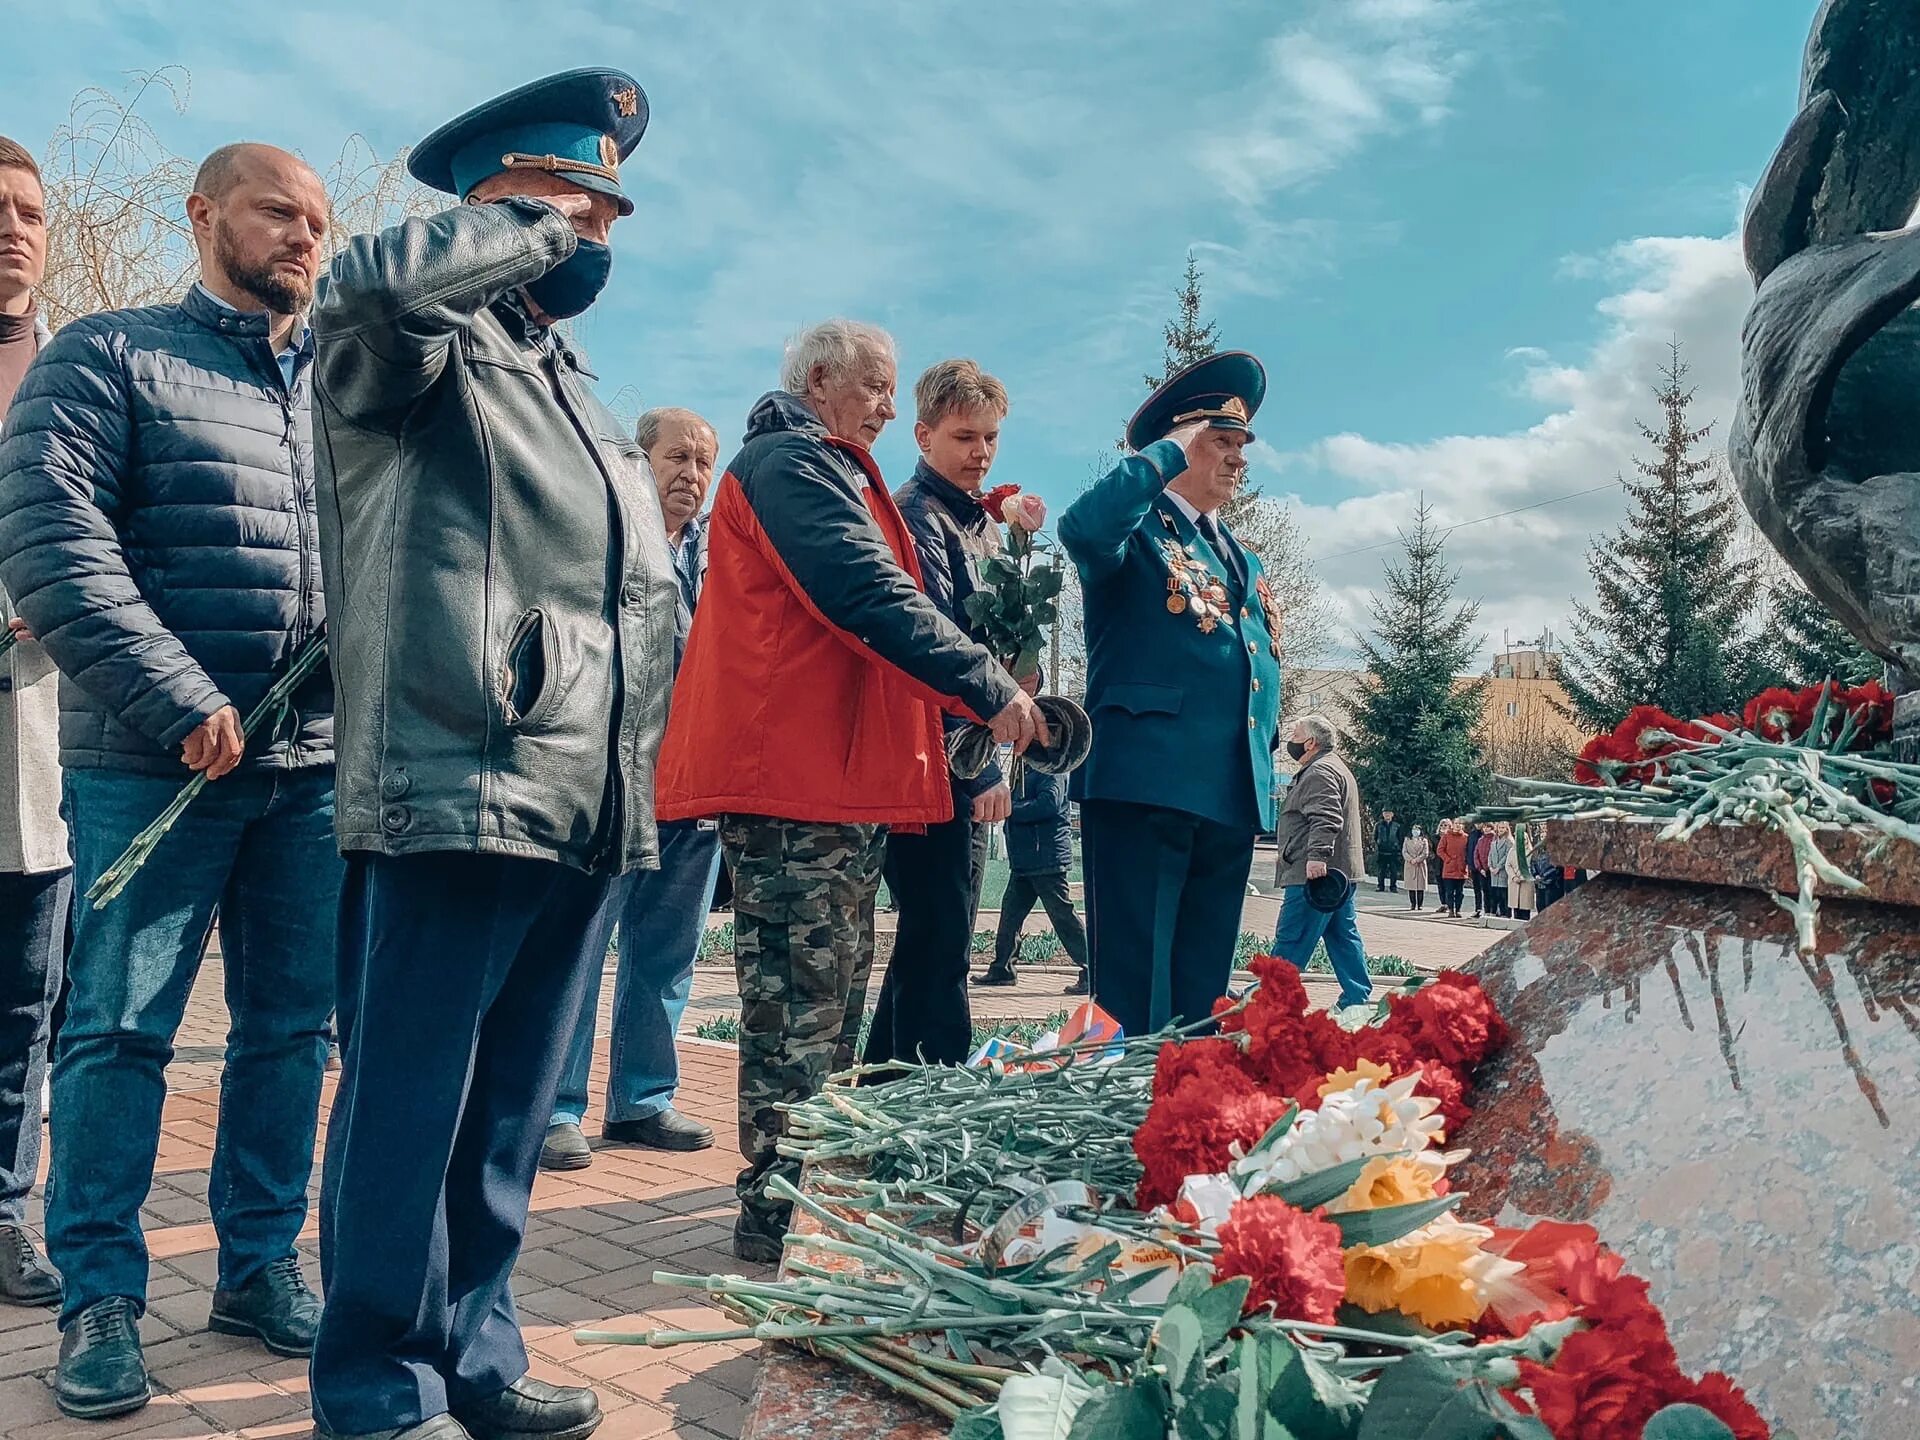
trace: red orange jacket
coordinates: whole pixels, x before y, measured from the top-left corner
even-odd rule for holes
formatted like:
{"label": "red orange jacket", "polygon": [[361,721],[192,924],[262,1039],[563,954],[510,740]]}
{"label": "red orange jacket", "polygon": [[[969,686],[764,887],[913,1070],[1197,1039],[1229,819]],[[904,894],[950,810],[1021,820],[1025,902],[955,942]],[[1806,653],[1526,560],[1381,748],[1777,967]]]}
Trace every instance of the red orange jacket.
{"label": "red orange jacket", "polygon": [[708,524],[709,566],[675,689],[659,763],[656,809],[662,821],[741,813],[820,822],[922,825],[951,819],[954,809],[941,733],[943,707],[991,717],[1017,693],[1004,668],[937,609],[922,591],[911,536],[868,451],[832,437],[798,398],[777,391],[755,406],[745,444],[721,480]]}

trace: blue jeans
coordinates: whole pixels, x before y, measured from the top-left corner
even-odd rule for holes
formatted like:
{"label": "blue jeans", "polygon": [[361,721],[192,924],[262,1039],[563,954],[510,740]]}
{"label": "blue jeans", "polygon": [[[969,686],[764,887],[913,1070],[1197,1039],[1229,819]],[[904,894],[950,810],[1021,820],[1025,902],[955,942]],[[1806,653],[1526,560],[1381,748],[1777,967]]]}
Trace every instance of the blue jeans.
{"label": "blue jeans", "polygon": [[[675,1037],[690,997],[695,958],[717,882],[720,864],[719,831],[688,821],[661,824],[661,868],[631,873],[617,881],[614,902],[619,909],[617,969],[611,1027],[605,1121],[635,1121],[655,1115],[671,1106],[679,1076]],[[583,1008],[577,1020],[550,1124],[580,1123],[585,1115],[603,962],[594,958]]]}
{"label": "blue jeans", "polygon": [[148,1259],[139,1214],[152,1182],[166,1091],[164,1074],[217,908],[230,1019],[207,1201],[219,1243],[218,1285],[233,1289],[291,1250],[305,1217],[334,984],[334,935],[342,866],[335,841],[332,770],[230,775],[206,786],[117,899],[96,911],[84,893],[189,778],[184,768],[179,779],[92,769],[66,772],[65,800],[75,861],[73,947],[69,958],[67,1011],[55,1041],[46,1233],[50,1258],[66,1277],[61,1327],[86,1307],[114,1295],[145,1305]]}
{"label": "blue jeans", "polygon": [[1311,958],[1318,943],[1324,938],[1332,966],[1340,985],[1340,1005],[1345,1006],[1370,1002],[1372,995],[1372,983],[1366,967],[1364,944],[1357,926],[1354,899],[1350,895],[1338,909],[1329,913],[1309,905],[1304,884],[1286,886],[1274,941],[1274,953],[1302,970]]}

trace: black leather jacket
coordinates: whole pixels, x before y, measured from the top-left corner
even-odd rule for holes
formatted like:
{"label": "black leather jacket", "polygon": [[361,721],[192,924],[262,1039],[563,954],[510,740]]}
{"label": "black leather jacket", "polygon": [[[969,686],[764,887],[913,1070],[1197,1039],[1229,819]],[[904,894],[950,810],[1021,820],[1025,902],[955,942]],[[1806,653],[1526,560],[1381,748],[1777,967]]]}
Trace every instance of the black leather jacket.
{"label": "black leather jacket", "polygon": [[348,242],[316,300],[315,423],[323,558],[336,689],[337,827],[342,848],[392,854],[462,850],[556,860],[582,869],[617,871],[658,866],[652,786],[673,673],[676,586],[656,494],[639,448],[589,390],[582,364],[564,341],[526,319],[516,292],[573,252],[575,233],[560,212],[537,200],[463,207]]}

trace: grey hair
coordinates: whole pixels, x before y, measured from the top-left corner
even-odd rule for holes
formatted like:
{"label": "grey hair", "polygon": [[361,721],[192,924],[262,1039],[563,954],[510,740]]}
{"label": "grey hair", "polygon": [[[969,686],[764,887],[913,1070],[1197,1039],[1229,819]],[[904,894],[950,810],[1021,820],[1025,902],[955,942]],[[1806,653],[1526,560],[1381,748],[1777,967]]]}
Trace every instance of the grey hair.
{"label": "grey hair", "polygon": [[1323,753],[1333,753],[1338,747],[1338,735],[1334,726],[1321,715],[1307,714],[1298,717],[1290,722],[1286,733],[1291,735],[1295,729],[1305,730],[1307,736],[1316,742]]}
{"label": "grey hair", "polygon": [[786,345],[781,371],[781,387],[789,393],[805,396],[809,379],[816,366],[825,366],[829,374],[843,374],[859,364],[863,354],[877,354],[897,365],[896,347],[892,337],[878,326],[836,317],[803,330],[791,338]]}
{"label": "grey hair", "polygon": [[713,437],[717,446],[717,432],[711,423],[697,413],[683,407],[656,407],[643,413],[635,424],[635,441],[643,451],[651,452],[665,423],[671,418],[684,417],[695,422]]}

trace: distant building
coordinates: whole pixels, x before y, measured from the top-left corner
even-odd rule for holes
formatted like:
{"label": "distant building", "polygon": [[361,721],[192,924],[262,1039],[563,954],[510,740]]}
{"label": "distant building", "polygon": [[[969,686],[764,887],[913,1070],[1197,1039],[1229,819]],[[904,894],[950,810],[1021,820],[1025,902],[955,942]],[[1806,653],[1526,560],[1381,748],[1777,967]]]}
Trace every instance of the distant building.
{"label": "distant building", "polygon": [[[1502,773],[1547,774],[1566,772],[1566,762],[1588,738],[1571,716],[1570,700],[1559,681],[1559,656],[1547,648],[1514,648],[1497,655],[1484,676],[1457,676],[1456,685],[1484,682],[1482,719],[1477,736],[1493,770]],[[1287,677],[1289,714],[1310,713],[1326,717],[1344,736],[1353,733],[1353,716],[1369,679],[1364,669],[1326,669],[1293,670]]]}

